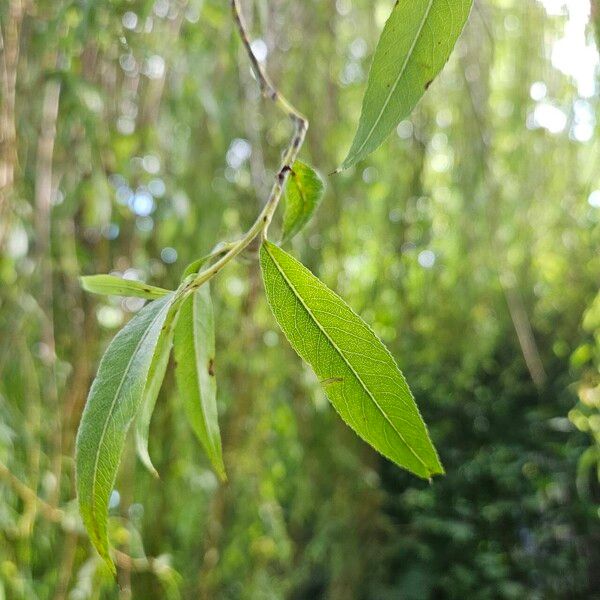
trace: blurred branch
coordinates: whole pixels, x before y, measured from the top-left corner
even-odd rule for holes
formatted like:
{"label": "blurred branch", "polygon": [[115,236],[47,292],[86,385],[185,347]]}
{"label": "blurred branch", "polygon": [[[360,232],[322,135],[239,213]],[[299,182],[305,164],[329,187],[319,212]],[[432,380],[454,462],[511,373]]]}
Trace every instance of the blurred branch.
{"label": "blurred branch", "polygon": [[59,500],[62,465],[62,422],[59,409],[58,388],[56,378],[56,358],[54,316],[53,271],[51,253],[51,213],[54,190],[53,161],[57,130],[61,84],[59,80],[50,77],[45,84],[42,105],[42,112],[36,159],[35,186],[35,225],[38,261],[41,280],[40,304],[45,317],[42,324],[41,339],[43,351],[42,358],[51,372],[50,383],[48,392],[55,411],[56,425],[53,435],[53,469],[57,484],[53,493],[52,504],[56,505]]}
{"label": "blurred branch", "polygon": [[536,387],[541,388],[545,384],[547,377],[538,349],[528,315],[522,299],[517,287],[509,285],[505,281],[506,277],[500,276],[500,281],[507,303],[509,311],[518,339],[526,365],[532,380]]}
{"label": "blurred branch", "polygon": [[[160,77],[154,80],[150,79],[147,80],[148,89],[143,97],[144,103],[139,113],[138,128],[145,129],[147,125],[152,125],[157,121],[167,76],[167,69],[164,69]],[[165,44],[173,45],[179,36],[185,17],[188,0],[180,0],[174,4],[175,13],[167,22],[167,35],[165,38]]]}
{"label": "blurred branch", "polygon": [[289,174],[303,144],[308,128],[308,121],[279,91],[271,81],[252,49],[250,39],[238,0],[231,0],[231,8],[234,21],[237,27],[240,39],[248,55],[262,94],[274,102],[289,118],[294,125],[294,133],[284,153],[283,159],[268,198],[263,208],[252,227],[248,231],[223,257],[201,273],[185,288],[185,292],[190,292],[216,275],[223,267],[247,248],[259,235],[265,239],[269,226],[283,194]]}
{"label": "blurred branch", "polygon": [[6,465],[0,462],[0,478],[4,480],[8,483],[25,504],[36,503],[39,512],[46,520],[63,525],[63,529],[72,530],[72,524],[65,521],[65,515],[63,511],[54,507],[39,497],[34,490],[30,488],[11,472]]}
{"label": "blurred branch", "polygon": [[474,10],[478,15],[481,22],[493,55],[495,48],[495,39],[492,30],[491,26],[485,13],[489,9],[489,5],[487,3],[482,6],[482,2],[476,1],[473,6],[474,6]]}
{"label": "blurred branch", "polygon": [[0,248],[6,231],[6,215],[8,208],[8,197],[14,181],[14,174],[17,163],[16,125],[15,110],[17,70],[19,57],[19,45],[21,24],[23,16],[23,6],[21,0],[11,0],[6,11],[8,21],[0,26],[0,52],[1,56],[0,69],[1,96],[0,109]]}
{"label": "blurred branch", "polygon": [[[38,496],[35,491],[30,488],[11,472],[5,464],[0,461],[0,479],[6,481],[23,502],[28,503],[35,502],[38,508],[38,514],[42,515],[47,521],[57,524],[65,531],[70,534],[85,535],[79,520],[71,517],[61,509],[55,507]],[[170,568],[165,557],[154,558],[150,557],[132,557],[116,549],[113,549],[115,559],[119,567],[139,572],[150,572],[160,576],[164,575]]]}
{"label": "blurred branch", "polygon": [[43,298],[42,307],[46,312],[49,319],[44,327],[43,340],[48,346],[47,350],[51,358],[55,351],[53,338],[51,313],[47,311],[51,308],[52,296],[52,283],[50,267],[50,238],[51,228],[50,217],[53,193],[53,159],[56,136],[61,85],[57,79],[49,79],[45,84],[43,97],[41,122],[37,148],[35,187],[35,217],[37,252],[40,258],[43,274]]}
{"label": "blurred branch", "polygon": [[[250,159],[250,169],[252,177],[255,194],[260,198],[268,193],[270,185],[270,178],[266,172],[260,134],[259,105],[260,94],[258,94],[255,85],[255,79],[252,73],[244,68],[240,65],[240,75],[244,97],[244,104],[251,109],[244,111],[244,119],[248,137],[252,147]],[[239,63],[247,58],[245,56],[246,50],[240,53]]]}

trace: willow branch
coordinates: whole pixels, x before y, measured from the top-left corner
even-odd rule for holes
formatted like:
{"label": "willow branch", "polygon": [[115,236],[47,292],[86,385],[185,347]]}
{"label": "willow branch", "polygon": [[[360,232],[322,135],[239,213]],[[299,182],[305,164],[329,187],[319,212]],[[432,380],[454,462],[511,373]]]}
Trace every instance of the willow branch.
{"label": "willow branch", "polygon": [[209,267],[200,273],[188,285],[185,289],[185,294],[199,287],[220,272],[224,266],[246,249],[259,235],[264,239],[266,235],[274,214],[282,197],[289,174],[303,144],[308,128],[308,121],[281,93],[271,81],[268,75],[252,49],[250,39],[244,18],[238,0],[231,0],[230,3],[234,22],[237,28],[239,36],[248,56],[261,91],[264,97],[274,102],[277,107],[290,119],[294,127],[294,133],[287,147],[284,152],[282,161],[266,203],[252,226],[240,240],[232,244],[227,253]]}

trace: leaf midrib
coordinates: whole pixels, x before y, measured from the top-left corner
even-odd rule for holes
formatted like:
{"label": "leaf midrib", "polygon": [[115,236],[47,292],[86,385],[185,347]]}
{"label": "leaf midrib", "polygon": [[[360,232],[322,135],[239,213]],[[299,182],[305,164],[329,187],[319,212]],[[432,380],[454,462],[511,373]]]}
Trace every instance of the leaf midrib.
{"label": "leaf midrib", "polygon": [[411,57],[418,42],[426,22],[430,14],[435,0],[429,0],[429,4],[420,25],[400,72],[385,101],[374,123],[362,144],[357,150],[355,154],[358,155],[364,148],[368,141],[369,141],[380,121],[405,72]]}
{"label": "leaf midrib", "polygon": [[326,338],[343,360],[377,408],[398,436],[402,442],[423,466],[430,476],[431,470],[405,439],[376,400],[371,392],[346,357],[324,329],[318,320],[299,294],[295,287],[281,268],[267,245],[264,246],[266,250],[279,272],[296,298],[301,304]]}
{"label": "leaf midrib", "polygon": [[140,339],[136,347],[129,360],[118,387],[115,393],[106,419],[103,428],[96,453],[92,475],[92,492],[91,513],[93,520],[93,525],[98,538],[100,533],[96,521],[97,512],[96,501],[96,487],[97,475],[100,451],[103,446],[109,421],[111,417],[122,387],[129,373],[133,361],[139,350],[155,323],[162,314],[164,309],[169,307],[169,303],[163,307],[152,320],[150,324]]}

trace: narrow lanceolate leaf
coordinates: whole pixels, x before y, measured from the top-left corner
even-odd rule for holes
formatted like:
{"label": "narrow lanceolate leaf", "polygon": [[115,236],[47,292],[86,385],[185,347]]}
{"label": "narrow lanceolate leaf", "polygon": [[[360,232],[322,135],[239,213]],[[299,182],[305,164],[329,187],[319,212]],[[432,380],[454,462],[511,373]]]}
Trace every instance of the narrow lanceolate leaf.
{"label": "narrow lanceolate leaf", "polygon": [[160,298],[170,293],[169,290],[164,289],[133,280],[129,280],[110,275],[95,275],[91,276],[85,276],[80,278],[81,284],[84,290],[95,294],[133,297],[137,297],[151,300]]}
{"label": "narrow lanceolate leaf", "polygon": [[294,349],[313,369],[319,378],[331,402],[344,421],[364,440],[389,459],[417,475],[427,479],[444,471],[405,379],[390,354],[373,332],[350,308],[345,302],[329,289],[298,261],[273,244],[266,241],[262,246],[260,258],[265,287],[270,306],[278,322]]}
{"label": "narrow lanceolate leaf", "polygon": [[192,428],[207,454],[210,461],[221,480],[226,479],[218,420],[216,397],[215,358],[215,340],[214,317],[209,285],[206,283],[189,296],[182,304],[175,329],[174,350],[176,365],[175,373],[178,388],[183,400],[185,409]]}
{"label": "narrow lanceolate leaf", "polygon": [[173,342],[175,324],[178,313],[173,309],[169,313],[158,340],[149,372],[140,409],[136,418],[135,431],[136,450],[141,461],[151,474],[158,478],[158,474],[151,460],[149,453],[149,429],[157,398],[160,391],[168,364]]}
{"label": "narrow lanceolate leaf", "polygon": [[128,429],[141,403],[151,365],[159,338],[174,298],[174,294],[170,294],[147,305],[118,333],[109,346],[101,361],[97,375],[90,390],[77,435],[76,458],[77,491],[81,516],[92,542],[101,556],[114,568],[108,552],[107,520],[109,498],[113,488]]}
{"label": "narrow lanceolate leaf", "polygon": [[378,147],[401,120],[408,116],[424,93],[446,63],[468,17],[473,0],[398,0],[384,28],[375,53],[363,102],[359,126],[350,150],[340,169],[346,169],[362,159]]}
{"label": "narrow lanceolate leaf", "polygon": [[287,241],[300,232],[311,219],[323,196],[325,187],[323,180],[311,167],[297,160],[293,166],[293,170],[287,182],[285,193],[285,210],[283,220],[282,240]]}

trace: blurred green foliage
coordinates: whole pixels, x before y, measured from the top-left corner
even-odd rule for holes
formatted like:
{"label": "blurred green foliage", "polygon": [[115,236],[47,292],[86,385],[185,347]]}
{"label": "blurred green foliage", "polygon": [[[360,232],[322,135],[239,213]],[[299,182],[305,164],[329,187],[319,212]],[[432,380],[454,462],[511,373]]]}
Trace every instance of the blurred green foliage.
{"label": "blurred green foliage", "polygon": [[[390,347],[412,386],[448,474],[430,486],[393,467],[348,431],[329,406],[313,376],[288,347],[265,306],[255,254],[238,261],[215,280],[219,406],[229,483],[220,487],[184,419],[170,372],[152,424],[150,453],[162,479],[152,479],[128,449],[112,501],[112,542],[121,550],[118,587],[83,535],[74,498],[73,442],[86,394],[104,348],[140,302],[87,295],[79,288],[78,275],[117,272],[172,289],[186,264],[244,231],[256,215],[290,133],[288,122],[259,95],[223,0],[1,0],[0,203],[0,598],[192,598],[391,599],[594,598],[600,588],[599,386],[600,382],[600,210],[598,56],[585,0],[480,0],[452,59],[409,121],[366,162],[328,180],[328,191],[311,227],[292,243],[292,251],[353,306]],[[272,77],[312,123],[303,157],[325,174],[339,164],[355,130],[371,55],[392,1],[247,0],[244,5]]]}

